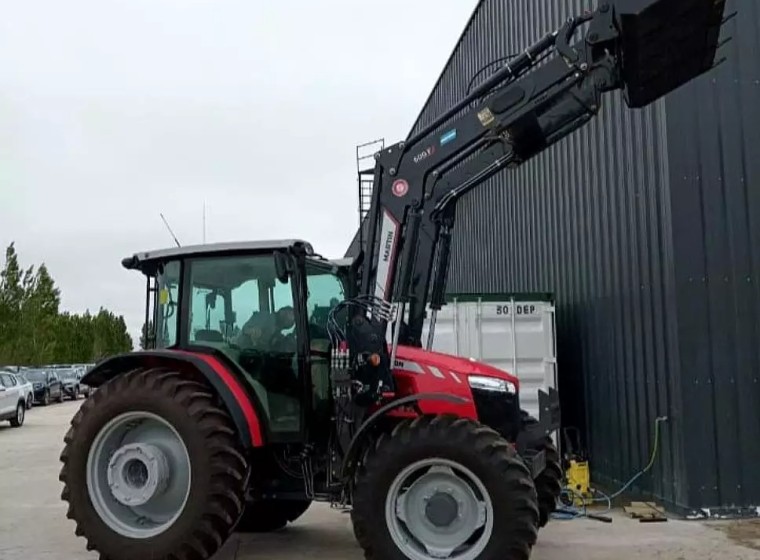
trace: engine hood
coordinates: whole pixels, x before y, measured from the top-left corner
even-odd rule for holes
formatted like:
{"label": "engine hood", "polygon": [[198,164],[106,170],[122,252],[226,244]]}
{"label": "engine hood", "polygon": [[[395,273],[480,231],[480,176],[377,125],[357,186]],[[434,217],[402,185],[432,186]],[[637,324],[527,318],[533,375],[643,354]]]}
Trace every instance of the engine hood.
{"label": "engine hood", "polygon": [[396,359],[398,360],[414,362],[428,367],[432,366],[467,375],[478,375],[506,380],[512,383],[519,389],[519,380],[514,376],[503,370],[475,360],[427,350],[421,348],[398,345]]}

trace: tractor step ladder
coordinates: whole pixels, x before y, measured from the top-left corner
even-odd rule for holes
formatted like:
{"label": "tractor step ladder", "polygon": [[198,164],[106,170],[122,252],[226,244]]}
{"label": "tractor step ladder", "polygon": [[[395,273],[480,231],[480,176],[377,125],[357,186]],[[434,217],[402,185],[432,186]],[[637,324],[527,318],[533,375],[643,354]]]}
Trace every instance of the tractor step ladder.
{"label": "tractor step ladder", "polygon": [[360,244],[364,244],[364,220],[370,209],[372,198],[375,154],[383,150],[385,146],[384,138],[357,145],[356,152],[358,191],[359,228]]}

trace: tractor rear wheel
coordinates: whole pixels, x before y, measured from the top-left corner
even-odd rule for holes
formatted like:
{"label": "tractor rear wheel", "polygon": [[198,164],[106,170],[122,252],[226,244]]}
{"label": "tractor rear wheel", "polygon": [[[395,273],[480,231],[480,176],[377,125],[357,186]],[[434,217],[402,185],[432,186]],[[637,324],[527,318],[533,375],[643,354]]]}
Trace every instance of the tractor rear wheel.
{"label": "tractor rear wheel", "polygon": [[248,470],[230,416],[217,403],[212,391],[206,384],[191,380],[179,372],[151,369],[130,372],[107,382],[83,404],[72,420],[60,459],[63,465],[59,478],[65,484],[61,498],[69,503],[67,516],[76,522],[75,535],[86,537],[88,550],[96,550],[110,560],[149,558],[153,560],[204,560],[214,555],[229,536],[243,509]]}
{"label": "tractor rear wheel", "polygon": [[383,434],[369,451],[356,477],[352,501],[352,519],[355,535],[367,558],[373,560],[426,560],[452,558],[459,560],[527,560],[537,539],[538,512],[536,491],[528,470],[513,448],[493,430],[469,419],[446,416],[435,416],[403,421],[389,434]]}
{"label": "tractor rear wheel", "polygon": [[250,502],[246,504],[243,514],[235,529],[236,532],[251,533],[263,533],[275,531],[283,528],[289,523],[293,522],[304,514],[311,505],[311,501],[307,500],[263,500],[265,501]]}
{"label": "tractor rear wheel", "polygon": [[[545,452],[545,470],[534,480],[537,492],[540,516],[539,527],[545,527],[556,510],[562,491],[562,483],[563,475],[559,453],[552,439],[547,436],[539,441],[532,449]],[[536,419],[523,411],[522,415],[524,425],[533,425],[539,423]]]}

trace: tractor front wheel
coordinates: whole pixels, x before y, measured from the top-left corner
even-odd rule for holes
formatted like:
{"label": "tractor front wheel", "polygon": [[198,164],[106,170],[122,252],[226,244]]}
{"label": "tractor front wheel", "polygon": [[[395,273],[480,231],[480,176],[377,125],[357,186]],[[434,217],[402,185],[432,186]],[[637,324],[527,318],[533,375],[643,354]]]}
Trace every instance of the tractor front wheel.
{"label": "tractor front wheel", "polygon": [[244,533],[263,533],[275,531],[283,528],[289,523],[293,522],[304,514],[311,505],[311,501],[305,500],[264,500],[246,503],[244,512],[234,531]]}
{"label": "tractor front wheel", "polygon": [[136,558],[150,558],[154,560],[203,560],[211,557],[221,548],[242,513],[248,470],[229,415],[217,402],[210,388],[177,372],[154,369],[130,372],[107,382],[83,404],[72,420],[61,456],[63,465],[59,478],[65,484],[61,498],[69,503],[67,516],[76,522],[75,534],[87,538],[87,550],[96,550],[108,560],[132,560]]}
{"label": "tractor front wheel", "polygon": [[537,539],[538,512],[536,491],[528,469],[512,447],[493,430],[468,419],[437,415],[402,422],[389,434],[382,435],[366,455],[355,480],[352,515],[355,535],[367,559],[400,560],[427,560],[453,558],[460,560],[527,560]]}

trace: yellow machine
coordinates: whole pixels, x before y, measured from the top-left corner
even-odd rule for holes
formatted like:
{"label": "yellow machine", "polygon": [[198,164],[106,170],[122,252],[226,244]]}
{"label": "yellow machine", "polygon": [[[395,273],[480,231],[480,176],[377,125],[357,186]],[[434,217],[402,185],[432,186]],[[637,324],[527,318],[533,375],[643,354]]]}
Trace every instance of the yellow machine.
{"label": "yellow machine", "polygon": [[577,507],[582,507],[584,503],[588,504],[592,498],[592,494],[590,490],[590,473],[588,461],[579,461],[572,458],[569,462],[569,466],[565,473],[567,485],[567,488],[572,490],[573,500],[573,505]]}
{"label": "yellow machine", "polygon": [[[579,431],[573,427],[569,427],[564,429],[565,445],[565,462],[567,466],[565,473],[567,492],[572,494],[572,505],[578,507],[582,507],[591,503],[593,497],[590,486],[590,471],[588,459],[581,448]],[[570,501],[570,496],[567,496],[568,506]]]}

